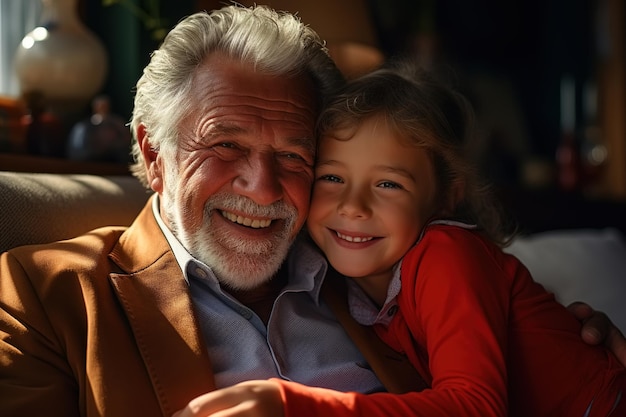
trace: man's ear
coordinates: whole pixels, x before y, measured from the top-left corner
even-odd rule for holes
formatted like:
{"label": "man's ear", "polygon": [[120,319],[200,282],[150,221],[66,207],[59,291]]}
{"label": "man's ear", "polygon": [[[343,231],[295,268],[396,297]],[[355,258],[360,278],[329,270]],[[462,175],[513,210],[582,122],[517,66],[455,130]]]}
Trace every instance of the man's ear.
{"label": "man's ear", "polygon": [[163,162],[158,150],[150,143],[150,139],[145,125],[142,122],[137,128],[136,137],[143,157],[147,175],[148,182],[151,188],[156,192],[161,193],[163,188],[163,168],[162,166]]}

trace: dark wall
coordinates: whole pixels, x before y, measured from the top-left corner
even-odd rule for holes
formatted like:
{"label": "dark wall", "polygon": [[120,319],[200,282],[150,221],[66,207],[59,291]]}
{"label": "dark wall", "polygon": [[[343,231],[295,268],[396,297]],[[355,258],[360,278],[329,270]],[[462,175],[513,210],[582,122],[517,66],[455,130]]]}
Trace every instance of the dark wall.
{"label": "dark wall", "polygon": [[[81,6],[81,13],[85,22],[105,44],[109,57],[109,72],[103,93],[110,96],[114,112],[122,116],[125,120],[129,120],[132,111],[133,89],[136,83],[149,59],[150,53],[158,47],[160,41],[154,32],[159,29],[168,30],[184,16],[194,12],[193,0],[162,1],[160,8],[161,21],[156,29],[146,27],[143,21],[121,4],[114,4],[110,6],[103,6],[101,1],[91,0],[84,0]],[[138,7],[145,7],[144,1],[137,0]]]}
{"label": "dark wall", "polygon": [[455,68],[463,75],[482,74],[508,78],[512,83],[525,117],[532,152],[552,158],[560,137],[560,81],[565,74],[575,77],[578,97],[577,120],[582,121],[581,97],[583,85],[594,78],[596,30],[594,26],[594,2],[585,0],[412,0],[370,0],[384,49],[389,56],[414,52],[416,34],[431,33],[437,38],[439,59]]}

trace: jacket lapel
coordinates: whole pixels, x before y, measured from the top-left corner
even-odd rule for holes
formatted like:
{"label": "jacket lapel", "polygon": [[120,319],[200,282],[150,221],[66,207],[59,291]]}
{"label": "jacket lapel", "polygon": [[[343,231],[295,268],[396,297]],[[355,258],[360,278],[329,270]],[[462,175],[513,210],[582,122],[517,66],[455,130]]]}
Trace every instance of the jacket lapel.
{"label": "jacket lapel", "polygon": [[189,400],[196,396],[215,389],[211,366],[206,347],[200,332],[189,293],[188,286],[172,253],[154,218],[150,200],[136,220],[122,237],[109,256],[121,270],[111,275],[111,280],[131,327],[164,415],[169,415],[186,405]]}

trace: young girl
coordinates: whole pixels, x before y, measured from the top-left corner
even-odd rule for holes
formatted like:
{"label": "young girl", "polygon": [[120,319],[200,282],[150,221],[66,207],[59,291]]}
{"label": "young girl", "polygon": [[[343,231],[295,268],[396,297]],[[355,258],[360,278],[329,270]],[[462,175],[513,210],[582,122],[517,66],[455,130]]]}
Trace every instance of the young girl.
{"label": "young girl", "polygon": [[465,99],[425,73],[406,69],[381,69],[348,84],[322,114],[319,125],[321,133],[312,202],[307,226],[310,234],[334,268],[348,279],[351,314],[362,324],[373,325],[381,338],[395,350],[404,352],[431,388],[411,397],[412,407],[418,416],[605,416],[626,416],[626,371],[605,348],[588,346],[579,338],[580,323],[540,285],[534,282],[521,261],[501,250],[508,240],[497,208],[478,176],[464,158],[468,136],[472,134],[471,113]]}

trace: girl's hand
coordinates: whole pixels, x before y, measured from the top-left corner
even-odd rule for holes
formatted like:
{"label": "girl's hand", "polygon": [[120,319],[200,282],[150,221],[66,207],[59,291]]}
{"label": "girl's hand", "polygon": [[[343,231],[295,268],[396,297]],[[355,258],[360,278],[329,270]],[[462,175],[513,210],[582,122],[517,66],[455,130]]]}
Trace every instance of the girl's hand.
{"label": "girl's hand", "polygon": [[259,380],[257,381],[246,381],[227,388],[220,389],[197,397],[190,401],[186,407],[175,413],[172,417],[206,417],[210,416],[217,417],[284,417],[282,398],[278,384],[270,381]]}

